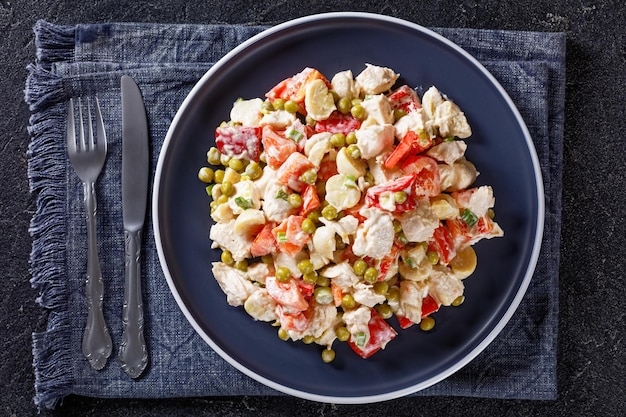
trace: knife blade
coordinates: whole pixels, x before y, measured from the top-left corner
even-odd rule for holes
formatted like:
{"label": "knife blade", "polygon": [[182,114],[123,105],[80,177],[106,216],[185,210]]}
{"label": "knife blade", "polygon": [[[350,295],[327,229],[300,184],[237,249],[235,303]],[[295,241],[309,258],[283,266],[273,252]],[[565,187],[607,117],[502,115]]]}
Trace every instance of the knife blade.
{"label": "knife blade", "polygon": [[123,370],[132,378],[137,378],[144,370],[148,361],[148,354],[144,336],[143,303],[141,289],[141,270],[140,266],[142,233],[145,219],[148,194],[149,158],[147,117],[141,91],[135,82],[131,77],[124,75],[121,79],[122,125],[122,202],[125,248],[125,282],[122,318],[123,333],[118,356]]}

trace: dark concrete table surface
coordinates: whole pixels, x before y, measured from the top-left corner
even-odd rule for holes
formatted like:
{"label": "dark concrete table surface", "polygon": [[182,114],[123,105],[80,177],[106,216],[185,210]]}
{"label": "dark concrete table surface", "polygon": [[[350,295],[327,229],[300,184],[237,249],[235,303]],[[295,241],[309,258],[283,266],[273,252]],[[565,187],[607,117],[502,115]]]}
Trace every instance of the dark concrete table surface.
{"label": "dark concrete table surface", "polygon": [[26,65],[34,60],[33,25],[38,18],[61,24],[118,21],[135,21],[169,23],[245,23],[274,24],[309,14],[333,11],[366,11],[400,17],[425,26],[455,27],[565,32],[567,36],[567,70],[563,183],[563,218],[561,239],[560,308],[558,347],[558,399],[554,401],[529,401],[458,398],[408,398],[367,406],[338,406],[282,397],[275,398],[239,397],[150,400],[106,400],[70,397],[55,411],[44,411],[40,415],[117,416],[179,415],[220,416],[260,415],[268,416],[297,415],[360,417],[365,415],[432,416],[442,415],[489,416],[626,416],[624,329],[625,276],[626,150],[626,6],[622,0],[583,0],[569,1],[433,0],[380,2],[339,0],[318,2],[257,1],[109,0],[73,1],[0,0],[0,64],[2,68],[0,110],[0,168],[2,173],[0,219],[0,416],[36,416],[32,371],[31,334],[45,327],[45,314],[35,302],[36,292],[30,287],[28,258],[30,253],[29,222],[34,210],[34,197],[29,194],[26,153],[29,141],[26,129],[29,113],[23,99]]}

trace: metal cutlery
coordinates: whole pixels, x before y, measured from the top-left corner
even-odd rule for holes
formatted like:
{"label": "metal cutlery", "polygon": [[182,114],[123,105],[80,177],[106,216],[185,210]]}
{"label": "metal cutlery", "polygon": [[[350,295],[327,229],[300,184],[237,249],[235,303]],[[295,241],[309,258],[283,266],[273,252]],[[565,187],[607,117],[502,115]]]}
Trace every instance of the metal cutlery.
{"label": "metal cutlery", "polygon": [[148,192],[149,160],[147,119],[141,92],[132,78],[124,75],[121,80],[122,110],[122,195],[123,220],[125,233],[125,283],[123,313],[123,333],[119,351],[119,359],[123,370],[132,378],[137,378],[144,370],[148,361],[148,354],[143,332],[144,328],[143,305],[141,290],[141,270],[140,266],[142,233],[146,212]]}
{"label": "metal cutlery", "polygon": [[[86,123],[83,116],[83,104],[80,96],[77,100],[78,116],[78,137],[76,133],[74,106],[74,101],[70,99],[67,115],[67,130],[66,135],[68,156],[74,170],[83,183],[87,228],[87,248],[86,297],[88,305],[88,314],[82,342],[82,351],[92,367],[97,370],[103,369],[112,350],[112,341],[104,317],[102,309],[103,303],[103,285],[98,253],[96,237],[96,216],[97,206],[95,192],[95,183],[102,169],[107,153],[107,147],[106,136],[99,104],[97,98],[94,99],[95,120],[92,119],[91,100],[86,98]],[[94,136],[93,125],[95,121],[96,133]]]}

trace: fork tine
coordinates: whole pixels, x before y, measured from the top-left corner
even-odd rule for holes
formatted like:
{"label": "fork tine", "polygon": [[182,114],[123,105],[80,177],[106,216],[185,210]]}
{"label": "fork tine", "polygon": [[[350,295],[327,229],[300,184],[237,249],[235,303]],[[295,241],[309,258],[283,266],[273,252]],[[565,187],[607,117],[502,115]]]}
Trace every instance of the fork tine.
{"label": "fork tine", "polygon": [[105,152],[106,152],[107,148],[107,143],[106,134],[104,128],[104,124],[100,108],[99,101],[97,97],[94,98],[95,104],[95,113],[96,133],[97,137],[96,142],[96,146]]}
{"label": "fork tine", "polygon": [[76,153],[76,140],[75,131],[74,108],[74,104],[72,99],[70,98],[69,102],[69,106],[67,114],[67,123],[66,140],[67,144],[68,152],[72,153]]}
{"label": "fork tine", "polygon": [[87,128],[86,149],[87,151],[95,149],[95,140],[93,130],[92,122],[91,105],[91,101],[89,97],[86,98],[87,116]]}
{"label": "fork tine", "polygon": [[78,126],[79,132],[79,151],[84,152],[88,150],[87,139],[85,135],[84,120],[83,112],[82,97],[78,97],[78,110],[79,128]]}

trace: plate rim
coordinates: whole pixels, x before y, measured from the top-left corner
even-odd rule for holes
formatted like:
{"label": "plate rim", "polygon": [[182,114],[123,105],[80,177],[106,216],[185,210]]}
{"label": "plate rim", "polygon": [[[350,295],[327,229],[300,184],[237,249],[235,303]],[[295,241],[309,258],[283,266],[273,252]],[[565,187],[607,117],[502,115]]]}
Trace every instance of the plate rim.
{"label": "plate rim", "polygon": [[[425,389],[447,378],[465,366],[481,353],[500,334],[519,306],[527,291],[535,271],[541,249],[545,218],[545,199],[543,178],[537,152],[525,122],[509,95],[495,78],[479,61],[457,44],[428,28],[400,18],[380,14],[364,12],[330,12],[314,14],[286,21],[271,27],[251,37],[234,48],[217,61],[196,83],[185,98],[171,122],[159,154],[154,177],[152,203],[152,224],[159,262],[171,292],[178,306],[194,329],[211,348],[230,365],[256,381],[285,394],[308,400],[326,403],[347,404],[364,404],[385,401],[405,396]],[[245,367],[216,344],[201,328],[178,292],[163,249],[159,221],[159,200],[162,174],[166,156],[173,141],[173,134],[187,108],[214,73],[218,72],[229,61],[254,44],[272,35],[300,25],[328,20],[350,18],[383,22],[406,27],[421,33],[449,47],[466,59],[487,78],[506,102],[523,134],[533,167],[537,205],[537,215],[536,228],[532,249],[526,269],[515,296],[498,322],[488,334],[466,355],[454,364],[438,374],[419,383],[401,389],[379,394],[362,396],[334,396],[311,393],[277,383]]]}

